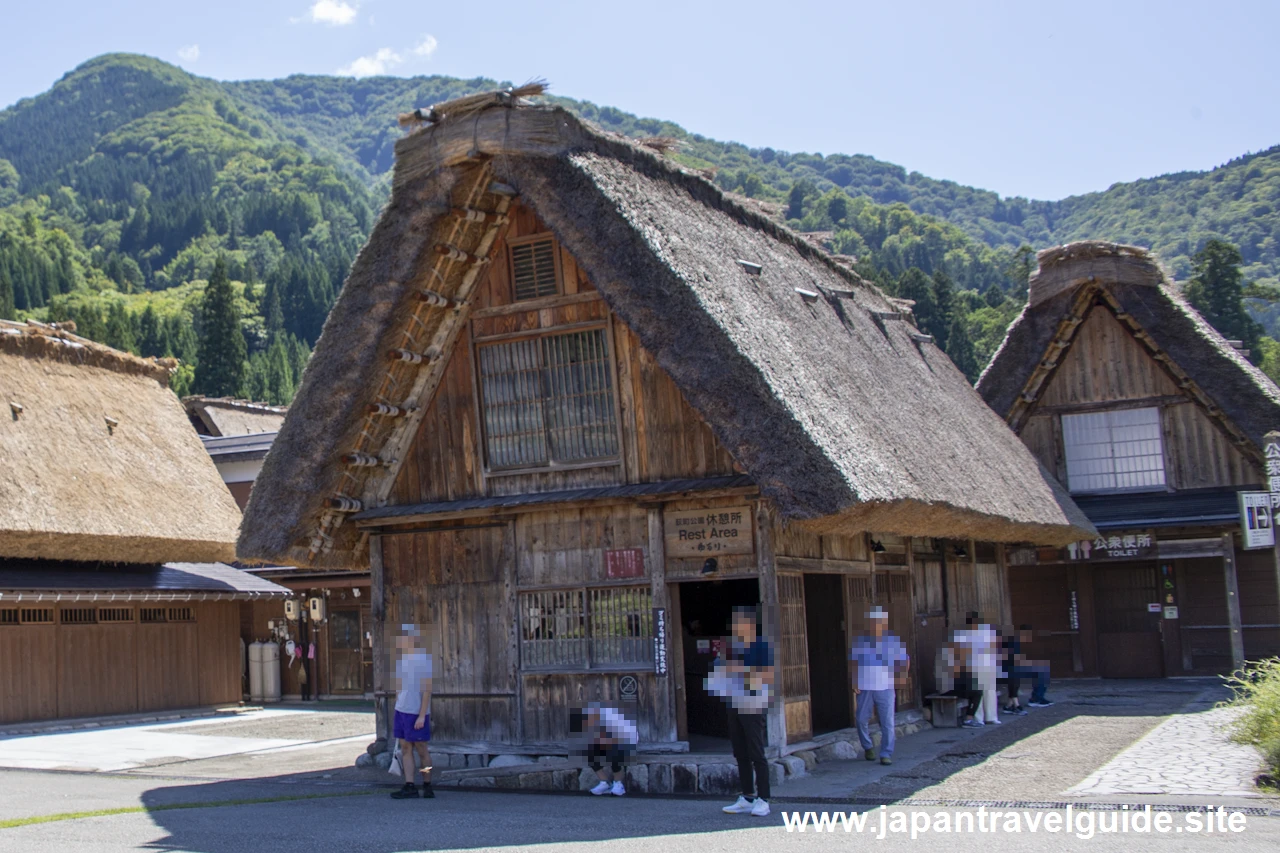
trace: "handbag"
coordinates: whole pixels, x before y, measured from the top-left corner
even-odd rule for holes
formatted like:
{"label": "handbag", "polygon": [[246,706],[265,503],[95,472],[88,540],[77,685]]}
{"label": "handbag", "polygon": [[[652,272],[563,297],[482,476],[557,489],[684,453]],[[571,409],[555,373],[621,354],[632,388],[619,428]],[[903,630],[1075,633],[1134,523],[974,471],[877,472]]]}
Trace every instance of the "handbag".
{"label": "handbag", "polygon": [[395,776],[403,776],[400,751],[398,741],[394,749],[391,762],[388,768],[388,774]]}

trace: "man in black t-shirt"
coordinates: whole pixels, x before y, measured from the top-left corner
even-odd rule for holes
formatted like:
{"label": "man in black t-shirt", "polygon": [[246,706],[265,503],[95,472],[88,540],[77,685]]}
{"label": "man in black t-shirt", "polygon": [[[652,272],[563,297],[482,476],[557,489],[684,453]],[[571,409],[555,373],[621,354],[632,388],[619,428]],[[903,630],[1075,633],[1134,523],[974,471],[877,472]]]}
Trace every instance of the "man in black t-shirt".
{"label": "man in black t-shirt", "polygon": [[[742,701],[749,697],[730,697],[728,701],[728,729],[734,756],[737,761],[742,794],[735,803],[722,809],[727,813],[765,816],[769,814],[770,781],[768,764],[765,758],[765,747],[767,739],[767,705],[762,707],[758,702]],[[734,607],[731,625],[732,636],[728,639],[724,669],[733,676],[742,678],[744,691],[747,695],[772,692],[774,677],[773,649],[761,635],[758,610],[754,607]]]}

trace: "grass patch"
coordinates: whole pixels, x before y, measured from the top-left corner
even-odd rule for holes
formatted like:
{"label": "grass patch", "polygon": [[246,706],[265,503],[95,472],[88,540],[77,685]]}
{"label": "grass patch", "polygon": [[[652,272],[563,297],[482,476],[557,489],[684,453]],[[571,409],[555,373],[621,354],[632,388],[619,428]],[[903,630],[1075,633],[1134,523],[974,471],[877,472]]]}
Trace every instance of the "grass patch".
{"label": "grass patch", "polygon": [[1250,663],[1246,669],[1234,674],[1227,681],[1234,694],[1231,704],[1242,707],[1244,711],[1230,726],[1230,736],[1233,741],[1254,746],[1260,750],[1267,764],[1270,780],[1260,780],[1263,785],[1275,785],[1275,780],[1280,779],[1280,657]]}
{"label": "grass patch", "polygon": [[186,809],[208,808],[259,804],[368,795],[374,791],[356,791],[352,792],[290,795],[274,797],[245,798],[214,801],[164,804],[149,806],[137,806],[42,815],[4,820],[0,820],[0,829],[14,828],[31,825],[96,817]]}

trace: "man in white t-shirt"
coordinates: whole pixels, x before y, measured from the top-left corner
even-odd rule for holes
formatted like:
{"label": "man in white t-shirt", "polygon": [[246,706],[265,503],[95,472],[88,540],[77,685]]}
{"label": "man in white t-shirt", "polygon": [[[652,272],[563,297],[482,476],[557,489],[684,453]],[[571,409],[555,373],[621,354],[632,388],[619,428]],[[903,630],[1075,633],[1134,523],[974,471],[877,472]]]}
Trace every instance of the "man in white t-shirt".
{"label": "man in white t-shirt", "polygon": [[[583,734],[586,742],[585,751],[588,763],[596,772],[599,780],[589,793],[598,796],[608,793],[617,796],[625,796],[625,788],[621,777],[624,764],[635,750],[639,741],[638,731],[635,725],[617,709],[597,703],[592,703],[584,709],[570,709],[570,732]],[[604,767],[606,761],[610,766],[608,773]]]}
{"label": "man in white t-shirt", "polygon": [[395,667],[396,698],[394,715],[393,736],[399,740],[404,786],[390,795],[394,799],[416,798],[420,795],[414,783],[415,775],[414,755],[418,757],[418,765],[423,777],[422,797],[429,798],[435,797],[430,783],[431,762],[427,744],[430,739],[429,703],[431,694],[432,658],[422,645],[421,630],[416,625],[404,624],[395,644],[400,655]]}

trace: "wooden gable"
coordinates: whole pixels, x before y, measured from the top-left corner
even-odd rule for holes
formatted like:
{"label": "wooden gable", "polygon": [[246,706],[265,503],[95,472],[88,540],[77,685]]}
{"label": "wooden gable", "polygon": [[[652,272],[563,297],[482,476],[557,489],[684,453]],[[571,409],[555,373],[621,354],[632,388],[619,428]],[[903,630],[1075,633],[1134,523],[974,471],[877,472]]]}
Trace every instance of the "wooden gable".
{"label": "wooden gable", "polygon": [[[514,204],[505,234],[495,243],[490,262],[469,305],[469,319],[458,338],[397,475],[387,502],[400,505],[598,486],[730,475],[737,472],[731,456],[626,324],[614,316],[582,269],[527,206]],[[609,352],[610,385],[614,395],[619,432],[618,451],[615,459],[569,467],[499,471],[487,463],[476,363],[478,347],[544,333],[582,329],[603,329]],[[516,300],[515,278],[520,278],[524,295],[547,292],[541,269],[530,274],[527,260],[532,254],[539,265],[554,264],[557,293]],[[523,268],[515,271],[511,247],[522,247]]]}
{"label": "wooden gable", "polygon": [[1239,448],[1219,415],[1213,415],[1190,394],[1170,369],[1154,357],[1149,347],[1140,342],[1132,328],[1118,318],[1110,306],[1099,302],[1088,309],[1049,379],[1042,386],[1019,432],[1025,445],[1063,484],[1067,482],[1061,423],[1061,415],[1121,408],[1156,407],[1160,408],[1168,485],[1175,490],[1246,485],[1261,482],[1261,470]]}

